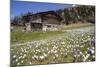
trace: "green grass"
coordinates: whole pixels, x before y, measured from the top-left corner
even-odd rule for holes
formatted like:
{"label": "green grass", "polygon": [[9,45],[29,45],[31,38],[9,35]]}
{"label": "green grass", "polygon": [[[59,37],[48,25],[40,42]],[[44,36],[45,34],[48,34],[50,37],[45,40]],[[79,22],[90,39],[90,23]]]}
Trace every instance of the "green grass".
{"label": "green grass", "polygon": [[17,32],[11,32],[11,43],[17,43],[29,41],[34,40],[46,39],[45,38],[56,36],[55,35],[63,33],[64,32],[59,31],[55,31],[41,32],[19,32],[15,31]]}
{"label": "green grass", "polygon": [[[14,31],[11,32],[11,42],[12,44],[17,43],[21,43],[33,40],[36,40],[45,39],[49,37],[52,37],[58,34],[62,34],[63,33],[62,30],[58,31],[53,31],[41,32],[43,31],[39,32],[24,32],[20,31],[24,28],[20,26],[14,26]],[[73,24],[65,26],[63,26],[63,30],[73,29],[78,28],[85,27],[92,26],[95,24],[85,23],[81,24],[83,23],[81,23],[77,23],[79,24]]]}
{"label": "green grass", "polygon": [[83,27],[94,26],[94,24],[88,23],[78,23],[76,24],[71,24],[63,27],[63,29],[67,30],[72,29],[82,28]]}

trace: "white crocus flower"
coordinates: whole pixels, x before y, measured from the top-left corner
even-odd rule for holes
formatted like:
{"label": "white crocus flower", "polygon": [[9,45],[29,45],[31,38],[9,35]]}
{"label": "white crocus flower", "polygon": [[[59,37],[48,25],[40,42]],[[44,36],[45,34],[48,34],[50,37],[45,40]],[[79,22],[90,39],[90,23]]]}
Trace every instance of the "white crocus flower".
{"label": "white crocus flower", "polygon": [[56,57],[58,57],[58,54],[55,54]]}
{"label": "white crocus flower", "polygon": [[16,58],[16,55],[14,55],[13,58]]}
{"label": "white crocus flower", "polygon": [[95,58],[94,54],[92,57]]}
{"label": "white crocus flower", "polygon": [[42,60],[46,57],[43,56],[38,57]]}
{"label": "white crocus flower", "polygon": [[86,61],[90,55],[91,54],[87,54],[84,58],[83,61]]}
{"label": "white crocus flower", "polygon": [[22,59],[21,63],[25,62],[23,61]]}
{"label": "white crocus flower", "polygon": [[16,59],[16,63],[18,60],[19,59]]}
{"label": "white crocus flower", "polygon": [[85,54],[87,54],[87,51],[85,51]]}
{"label": "white crocus flower", "polygon": [[65,42],[61,42],[61,44],[65,44]]}
{"label": "white crocus flower", "polygon": [[74,57],[77,57],[77,55],[74,55]]}
{"label": "white crocus flower", "polygon": [[33,57],[32,55],[32,59],[35,59],[34,55]]}
{"label": "white crocus flower", "polygon": [[92,49],[95,49],[93,46]]}
{"label": "white crocus flower", "polygon": [[82,48],[83,46],[84,45],[79,46]]}
{"label": "white crocus flower", "polygon": [[38,56],[34,55],[36,56],[32,56],[32,59],[38,59],[40,57]]}
{"label": "white crocus flower", "polygon": [[76,55],[79,57],[80,57],[80,54]]}
{"label": "white crocus flower", "polygon": [[47,55],[48,54],[44,53],[44,56],[47,57]]}
{"label": "white crocus flower", "polygon": [[30,61],[29,64],[32,64]]}
{"label": "white crocus flower", "polygon": [[89,49],[93,55],[94,51],[95,50]]}
{"label": "white crocus flower", "polygon": [[80,55],[84,55],[83,54],[80,50]]}
{"label": "white crocus flower", "polygon": [[20,65],[20,63],[17,63],[17,65]]}
{"label": "white crocus flower", "polygon": [[23,55],[26,57],[26,54]]}

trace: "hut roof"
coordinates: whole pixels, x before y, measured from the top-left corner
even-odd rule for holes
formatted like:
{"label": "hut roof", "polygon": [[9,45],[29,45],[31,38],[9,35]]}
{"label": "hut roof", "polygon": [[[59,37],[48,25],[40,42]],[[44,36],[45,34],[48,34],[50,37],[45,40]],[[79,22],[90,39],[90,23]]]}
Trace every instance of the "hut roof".
{"label": "hut roof", "polygon": [[41,12],[36,14],[38,14],[42,17],[54,18],[59,20],[60,21],[63,19],[54,11],[48,11],[46,12]]}

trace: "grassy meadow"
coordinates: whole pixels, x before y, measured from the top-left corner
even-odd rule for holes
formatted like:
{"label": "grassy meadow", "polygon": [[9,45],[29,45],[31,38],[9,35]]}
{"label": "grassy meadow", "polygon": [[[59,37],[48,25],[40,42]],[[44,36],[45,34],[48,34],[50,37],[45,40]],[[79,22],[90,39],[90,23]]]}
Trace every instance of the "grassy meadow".
{"label": "grassy meadow", "polygon": [[66,26],[61,30],[57,31],[37,32],[24,32],[20,31],[20,29],[16,27],[15,29],[19,29],[19,32],[18,30],[16,31],[12,31],[11,34],[11,65],[12,67],[28,65],[46,64],[62,63],[66,63],[79,62],[95,61],[95,28],[94,24],[89,24],[83,23],[85,24],[75,24]]}

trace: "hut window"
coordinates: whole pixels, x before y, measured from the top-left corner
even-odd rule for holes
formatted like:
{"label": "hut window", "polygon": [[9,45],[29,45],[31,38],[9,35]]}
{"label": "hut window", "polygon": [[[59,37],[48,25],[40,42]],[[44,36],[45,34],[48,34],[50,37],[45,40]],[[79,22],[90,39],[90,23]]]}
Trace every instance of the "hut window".
{"label": "hut window", "polygon": [[47,25],[48,28],[52,27],[50,26],[52,25]]}

